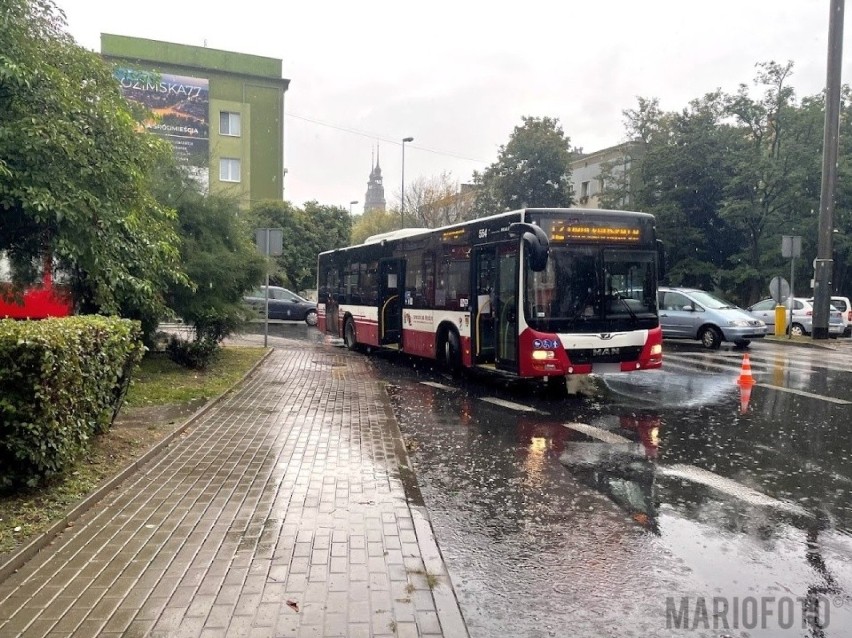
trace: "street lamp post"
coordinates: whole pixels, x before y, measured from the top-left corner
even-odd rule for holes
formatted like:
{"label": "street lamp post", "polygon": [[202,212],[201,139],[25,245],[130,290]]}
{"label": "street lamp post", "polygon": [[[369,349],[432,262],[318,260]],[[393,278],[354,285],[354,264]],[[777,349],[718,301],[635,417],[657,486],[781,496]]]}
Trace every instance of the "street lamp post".
{"label": "street lamp post", "polygon": [[404,209],[405,203],[404,199],[405,191],[405,144],[408,142],[412,142],[414,138],[409,136],[402,139],[402,167],[401,174],[402,172],[401,185],[401,202],[400,206],[401,224],[400,228],[404,228]]}
{"label": "street lamp post", "polygon": [[350,208],[350,217],[352,217],[353,210],[352,209],[353,205],[355,205],[359,203],[358,200],[354,200],[349,203]]}

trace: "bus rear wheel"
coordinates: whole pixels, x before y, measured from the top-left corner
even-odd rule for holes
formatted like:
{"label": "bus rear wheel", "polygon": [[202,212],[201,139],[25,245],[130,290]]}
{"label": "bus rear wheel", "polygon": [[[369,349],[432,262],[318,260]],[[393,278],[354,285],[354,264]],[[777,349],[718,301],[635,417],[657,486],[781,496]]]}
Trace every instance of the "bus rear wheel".
{"label": "bus rear wheel", "polygon": [[358,346],[357,345],[355,325],[352,318],[348,317],[345,322],[344,329],[344,343],[348,350],[352,351],[356,351]]}
{"label": "bus rear wheel", "polygon": [[443,341],[442,356],[442,360],[445,367],[449,372],[455,376],[461,371],[461,353],[460,342],[458,334],[455,330],[448,330]]}

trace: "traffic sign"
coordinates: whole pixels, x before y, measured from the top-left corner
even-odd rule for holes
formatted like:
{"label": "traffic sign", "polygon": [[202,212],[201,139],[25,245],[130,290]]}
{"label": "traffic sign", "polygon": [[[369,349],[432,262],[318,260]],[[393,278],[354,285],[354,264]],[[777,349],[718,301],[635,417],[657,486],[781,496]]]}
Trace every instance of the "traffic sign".
{"label": "traffic sign", "polygon": [[771,297],[779,304],[784,304],[790,295],[790,285],[784,277],[774,276],[770,282],[769,287]]}

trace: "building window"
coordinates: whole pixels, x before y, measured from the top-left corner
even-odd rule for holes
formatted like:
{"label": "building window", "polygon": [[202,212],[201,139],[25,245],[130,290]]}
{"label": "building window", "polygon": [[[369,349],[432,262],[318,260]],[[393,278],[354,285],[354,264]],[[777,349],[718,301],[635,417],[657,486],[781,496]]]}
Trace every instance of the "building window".
{"label": "building window", "polygon": [[241,134],[241,120],[240,113],[222,111],[220,114],[220,134],[222,135],[239,137]]}
{"label": "building window", "polygon": [[220,181],[229,182],[240,182],[240,160],[231,158],[220,158]]}
{"label": "building window", "polygon": [[587,199],[589,196],[590,181],[583,181],[581,184],[581,194],[580,192],[581,198]]}

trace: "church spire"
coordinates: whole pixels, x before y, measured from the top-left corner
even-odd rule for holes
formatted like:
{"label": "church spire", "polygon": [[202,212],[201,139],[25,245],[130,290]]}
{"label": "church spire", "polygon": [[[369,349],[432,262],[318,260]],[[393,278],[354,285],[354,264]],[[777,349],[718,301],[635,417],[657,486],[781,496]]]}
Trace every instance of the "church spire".
{"label": "church spire", "polygon": [[364,213],[376,210],[386,211],[386,201],[385,201],[381,170],[379,162],[379,148],[377,144],[373,156],[371,152],[371,170],[364,202]]}

